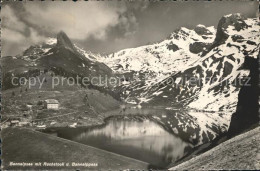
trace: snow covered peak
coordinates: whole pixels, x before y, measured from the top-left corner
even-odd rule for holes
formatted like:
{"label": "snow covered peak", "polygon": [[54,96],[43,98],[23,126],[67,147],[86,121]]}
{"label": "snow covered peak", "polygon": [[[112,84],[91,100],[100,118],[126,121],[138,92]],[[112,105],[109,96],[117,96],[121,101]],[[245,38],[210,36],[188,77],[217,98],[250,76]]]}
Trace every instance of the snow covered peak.
{"label": "snow covered peak", "polygon": [[57,44],[57,40],[58,39],[54,38],[49,37],[46,41],[45,43],[49,45],[56,45]]}
{"label": "snow covered peak", "polygon": [[195,27],[201,27],[205,28],[207,26],[200,24],[199,24]]}
{"label": "snow covered peak", "polygon": [[201,52],[205,50],[213,41],[215,37],[215,29],[212,27],[201,27],[197,31],[182,27],[181,28],[173,32],[168,39],[166,39],[160,42],[135,48],[124,49],[117,52],[110,54],[107,58],[103,58],[97,59],[106,64],[116,72],[122,73],[132,71],[137,71],[158,73],[162,73],[167,74],[172,72],[177,71],[200,58]]}
{"label": "snow covered peak", "polygon": [[245,21],[245,17],[237,13],[238,14],[233,14],[227,15],[221,18],[218,24],[218,28],[217,30],[218,32],[222,32],[227,33],[226,30],[227,28],[231,26],[234,27],[235,30],[238,31],[245,29],[249,28],[248,27],[248,26]]}
{"label": "snow covered peak", "polygon": [[81,48],[74,44],[74,45],[76,49],[80,54],[84,56],[88,59],[92,61],[97,61],[99,59],[104,58],[99,54],[95,54],[90,51],[87,51]]}
{"label": "snow covered peak", "polygon": [[241,14],[239,13],[235,13],[231,14],[228,14],[222,17],[226,18],[235,17],[240,17],[241,19]]}
{"label": "snow covered peak", "polygon": [[[260,27],[256,18],[250,18],[246,19],[240,15],[236,14],[231,16],[222,17],[219,23],[217,33],[215,29],[212,31],[210,27],[205,28],[213,33],[213,35],[198,34],[195,30],[181,29],[177,32],[173,33],[171,38],[155,45],[166,46],[171,42],[174,48],[178,49],[173,52],[165,51],[170,55],[167,59],[170,67],[166,69],[172,72],[171,76],[166,78],[162,81],[154,82],[152,85],[144,87],[142,92],[138,86],[133,89],[129,89],[129,94],[126,98],[127,101],[135,101],[143,105],[156,104],[165,105],[168,101],[170,105],[180,105],[201,110],[219,111],[221,110],[234,112],[237,101],[237,97],[240,85],[234,84],[234,82],[243,77],[248,76],[248,72],[240,69],[246,57],[256,58],[259,53],[259,40],[260,36],[259,31]],[[177,82],[184,81],[191,77],[199,78],[198,85],[191,85],[188,81],[180,87],[167,84],[167,80],[173,80]],[[202,50],[201,47],[206,48],[204,55],[200,55]],[[195,28],[200,28],[204,29],[205,27],[199,25]],[[196,62],[189,63],[193,58]],[[148,46],[157,50],[153,45]],[[209,37],[208,41],[203,38]],[[176,33],[181,33],[180,36]],[[137,91],[141,92],[138,95]],[[189,34],[183,34],[184,32]]]}
{"label": "snow covered peak", "polygon": [[53,38],[48,38],[46,41],[41,44],[37,45],[30,46],[29,48],[24,51],[22,55],[20,55],[22,59],[26,60],[27,61],[35,61],[44,55],[52,48],[56,45],[57,41],[57,39]]}

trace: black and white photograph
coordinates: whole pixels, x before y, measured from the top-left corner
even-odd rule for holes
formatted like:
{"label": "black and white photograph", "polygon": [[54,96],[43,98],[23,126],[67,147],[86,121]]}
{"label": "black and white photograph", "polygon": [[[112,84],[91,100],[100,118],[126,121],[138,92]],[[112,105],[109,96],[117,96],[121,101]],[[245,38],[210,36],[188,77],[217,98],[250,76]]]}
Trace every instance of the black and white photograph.
{"label": "black and white photograph", "polygon": [[1,37],[0,80],[1,147],[1,170],[39,170],[83,170],[203,170],[260,170],[259,70],[260,44],[259,1],[255,0],[232,1],[228,0],[202,1],[117,0],[89,1],[77,0],[65,1],[59,0],[31,1],[2,0],[1,5]]}

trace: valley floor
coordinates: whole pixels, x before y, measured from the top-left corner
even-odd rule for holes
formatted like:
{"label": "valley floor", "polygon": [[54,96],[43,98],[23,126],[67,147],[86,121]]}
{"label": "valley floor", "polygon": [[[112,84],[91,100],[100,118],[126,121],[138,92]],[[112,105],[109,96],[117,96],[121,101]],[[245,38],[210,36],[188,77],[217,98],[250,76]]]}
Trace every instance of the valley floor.
{"label": "valley floor", "polygon": [[260,168],[260,127],[258,127],[245,133],[239,135],[220,144],[214,148],[202,154],[187,161],[176,166],[171,168],[170,170],[204,170],[202,169],[211,170],[221,170],[225,169],[232,170],[236,169],[241,170],[245,169],[248,170],[259,170]]}

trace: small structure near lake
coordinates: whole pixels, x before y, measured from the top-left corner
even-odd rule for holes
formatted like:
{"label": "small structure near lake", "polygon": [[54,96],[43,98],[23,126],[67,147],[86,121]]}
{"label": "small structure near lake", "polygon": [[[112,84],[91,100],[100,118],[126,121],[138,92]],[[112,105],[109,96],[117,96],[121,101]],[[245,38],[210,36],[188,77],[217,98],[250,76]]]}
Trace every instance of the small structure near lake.
{"label": "small structure near lake", "polygon": [[57,100],[53,99],[48,99],[44,101],[44,106],[46,109],[50,109],[57,110],[59,109],[59,102]]}

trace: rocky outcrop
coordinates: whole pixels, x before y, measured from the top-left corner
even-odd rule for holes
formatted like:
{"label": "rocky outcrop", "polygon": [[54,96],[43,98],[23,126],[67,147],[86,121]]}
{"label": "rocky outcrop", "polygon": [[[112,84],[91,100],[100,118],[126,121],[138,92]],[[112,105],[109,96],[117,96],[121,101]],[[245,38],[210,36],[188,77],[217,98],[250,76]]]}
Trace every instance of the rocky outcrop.
{"label": "rocky outcrop", "polygon": [[195,54],[197,54],[201,52],[205,51],[209,48],[211,44],[206,43],[202,42],[195,42],[189,45],[189,47],[190,52],[191,52]]}
{"label": "rocky outcrop", "polygon": [[174,52],[180,49],[179,48],[176,44],[169,44],[167,47],[168,50],[172,50]]}
{"label": "rocky outcrop", "polygon": [[58,48],[62,47],[70,50],[76,52],[76,50],[74,46],[66,34],[67,33],[65,33],[62,31],[58,33],[57,38],[57,43],[56,47],[60,47]]}
{"label": "rocky outcrop", "polygon": [[199,25],[195,27],[194,31],[199,35],[212,35],[212,34],[206,27],[202,25]]}

